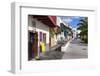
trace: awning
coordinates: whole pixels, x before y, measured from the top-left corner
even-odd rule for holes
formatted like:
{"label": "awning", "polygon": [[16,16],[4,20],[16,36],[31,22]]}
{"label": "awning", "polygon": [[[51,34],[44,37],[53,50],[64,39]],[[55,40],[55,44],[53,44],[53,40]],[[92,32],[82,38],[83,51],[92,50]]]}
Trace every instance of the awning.
{"label": "awning", "polygon": [[57,26],[56,23],[56,16],[49,16],[37,15],[33,15],[33,18],[35,18],[40,21],[46,25],[48,25],[50,27],[56,27]]}

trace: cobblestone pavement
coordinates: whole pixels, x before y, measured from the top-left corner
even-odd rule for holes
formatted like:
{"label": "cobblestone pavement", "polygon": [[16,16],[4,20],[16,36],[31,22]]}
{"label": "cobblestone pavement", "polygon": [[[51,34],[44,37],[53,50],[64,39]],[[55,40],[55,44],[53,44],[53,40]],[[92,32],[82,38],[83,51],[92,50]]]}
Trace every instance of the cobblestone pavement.
{"label": "cobblestone pavement", "polygon": [[75,59],[84,58],[88,58],[88,48],[87,44],[82,43],[80,39],[76,39],[72,40],[72,41],[66,50],[66,51],[63,56],[62,59]]}
{"label": "cobblestone pavement", "polygon": [[55,50],[57,51],[53,50],[55,51],[50,51],[46,52],[46,54],[40,56],[39,60],[51,60],[62,59],[62,55],[63,57],[64,53],[60,51]]}

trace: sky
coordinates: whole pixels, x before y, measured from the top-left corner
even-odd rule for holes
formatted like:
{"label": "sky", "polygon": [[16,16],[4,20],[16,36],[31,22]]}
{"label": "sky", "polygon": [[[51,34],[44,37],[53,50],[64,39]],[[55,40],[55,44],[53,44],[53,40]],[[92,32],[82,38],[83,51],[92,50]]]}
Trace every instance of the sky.
{"label": "sky", "polygon": [[75,16],[60,16],[61,20],[70,25],[71,27],[76,28],[77,28],[78,25],[77,24],[79,23],[80,19],[84,18],[85,17]]}

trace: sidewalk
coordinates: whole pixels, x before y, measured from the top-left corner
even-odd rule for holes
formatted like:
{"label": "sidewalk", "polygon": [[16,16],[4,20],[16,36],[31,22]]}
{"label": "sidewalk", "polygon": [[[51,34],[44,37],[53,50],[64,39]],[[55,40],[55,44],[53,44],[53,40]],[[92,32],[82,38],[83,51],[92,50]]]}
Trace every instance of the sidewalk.
{"label": "sidewalk", "polygon": [[64,53],[64,52],[61,51],[62,44],[63,45],[66,43],[60,43],[55,46],[49,49],[49,51],[48,51],[44,54],[41,53],[39,59],[37,60],[49,60],[62,59],[62,57]]}
{"label": "sidewalk", "polygon": [[62,59],[62,57],[64,54],[64,53],[60,51],[57,51],[53,50],[55,51],[50,51],[46,52],[46,54],[45,55],[41,55],[39,59],[37,60],[51,60]]}

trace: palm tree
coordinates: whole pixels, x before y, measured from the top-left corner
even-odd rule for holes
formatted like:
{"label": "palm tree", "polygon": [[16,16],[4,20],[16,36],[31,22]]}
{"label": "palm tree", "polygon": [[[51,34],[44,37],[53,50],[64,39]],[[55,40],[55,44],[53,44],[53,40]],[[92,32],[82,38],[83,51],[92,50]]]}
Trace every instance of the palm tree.
{"label": "palm tree", "polygon": [[81,30],[80,35],[79,33],[81,40],[82,40],[87,43],[88,41],[88,18],[86,17],[79,20],[81,21],[76,25],[80,25],[79,26],[77,29],[77,30]]}

